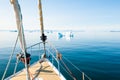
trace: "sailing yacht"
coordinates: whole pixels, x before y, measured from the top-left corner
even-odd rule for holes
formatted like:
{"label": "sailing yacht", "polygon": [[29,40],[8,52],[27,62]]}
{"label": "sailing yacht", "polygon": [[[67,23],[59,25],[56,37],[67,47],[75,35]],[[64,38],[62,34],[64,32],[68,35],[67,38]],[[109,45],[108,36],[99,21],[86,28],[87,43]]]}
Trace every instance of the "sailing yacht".
{"label": "sailing yacht", "polygon": [[[40,19],[40,20],[41,38],[41,42],[39,42],[28,47],[26,47],[26,40],[25,40],[23,24],[22,19],[22,15],[20,6],[18,0],[10,0],[10,1],[13,6],[15,12],[16,22],[17,26],[18,34],[14,47],[9,60],[3,75],[2,80],[67,80],[67,78],[61,73],[60,68],[60,62],[62,62],[68,73],[71,76],[72,80],[79,80],[81,79],[77,79],[67,66],[62,59],[62,54],[60,54],[58,50],[53,46],[52,47],[51,43],[47,42],[47,36],[45,35],[43,22],[42,9],[41,0],[38,0],[39,11]],[[5,77],[9,66],[13,55],[15,51],[18,40],[19,40],[20,44],[21,51],[17,54],[16,63],[14,70],[14,74],[6,78]],[[40,46],[38,47],[41,54],[40,53],[39,59],[38,61],[31,65],[30,64],[31,55],[28,53],[28,49],[31,49],[36,46]],[[18,61],[22,61],[25,66],[25,68],[17,72],[16,71],[16,70],[18,66]],[[80,72],[82,73],[82,80],[86,80],[85,79],[86,76],[87,80],[91,80],[84,72]],[[79,72],[80,70],[69,61]],[[54,65],[54,61],[56,61],[56,64],[57,66]],[[32,55],[32,52],[31,53]]]}

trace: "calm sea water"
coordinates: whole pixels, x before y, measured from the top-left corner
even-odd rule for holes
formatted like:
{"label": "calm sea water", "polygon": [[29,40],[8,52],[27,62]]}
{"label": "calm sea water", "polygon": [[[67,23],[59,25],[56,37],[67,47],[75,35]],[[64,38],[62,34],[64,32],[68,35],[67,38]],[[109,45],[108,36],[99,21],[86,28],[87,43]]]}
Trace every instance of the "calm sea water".
{"label": "calm sea water", "polygon": [[[73,37],[68,37],[67,35],[63,37],[58,37],[57,32],[52,32],[54,33],[46,33],[48,36],[48,41],[52,42],[54,45],[62,54],[64,56],[68,59],[81,70],[85,72],[92,80],[120,80],[120,36],[120,32],[73,32]],[[9,58],[11,52],[15,42],[17,34],[16,32],[9,32],[5,31],[7,32],[0,32],[0,80],[2,76]],[[40,41],[40,36],[39,38],[40,33],[38,32],[25,32],[26,39],[27,43],[27,46],[29,46]],[[12,74],[13,72],[14,67],[13,67],[15,64],[15,56],[14,56],[12,61],[7,74],[6,77]],[[74,70],[72,66],[69,67],[73,72],[73,73],[80,77],[82,75],[80,75]],[[37,53],[35,53],[32,58],[32,62],[36,61],[36,59]],[[23,65],[17,65],[19,66],[17,70],[17,71],[23,68]],[[68,76],[66,75],[64,71],[62,71],[68,79],[69,80],[70,80]],[[19,44],[18,42],[17,48],[19,48]],[[80,80],[80,79],[81,78],[77,79]],[[64,33],[66,32],[61,32]],[[67,65],[69,66],[69,64]]]}

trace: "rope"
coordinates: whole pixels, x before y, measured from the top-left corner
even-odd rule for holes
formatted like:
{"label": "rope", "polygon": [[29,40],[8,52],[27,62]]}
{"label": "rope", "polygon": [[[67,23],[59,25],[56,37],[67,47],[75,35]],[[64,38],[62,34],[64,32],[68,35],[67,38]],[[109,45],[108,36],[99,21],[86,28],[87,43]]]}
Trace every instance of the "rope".
{"label": "rope", "polygon": [[[77,67],[69,60],[63,56],[66,61],[67,61],[74,67],[81,73],[84,72],[82,71]],[[84,74],[89,80],[93,80],[89,77],[84,73]]]}
{"label": "rope", "polygon": [[[81,73],[83,72],[77,67],[69,60],[65,57],[63,56],[64,59],[68,62],[74,67]],[[52,47],[54,51],[58,51],[57,50],[50,42],[46,42],[51,46],[49,47]],[[31,47],[35,46],[39,44],[39,48],[40,48],[40,44],[43,42],[38,42],[40,43],[37,43],[27,48],[27,49]],[[47,49],[48,52],[53,56],[56,61],[57,61],[57,60],[51,52],[51,51]],[[93,80],[85,74],[84,74],[89,80]],[[68,73],[70,72],[66,72]],[[69,74],[69,75],[70,75],[71,74]]]}
{"label": "rope", "polygon": [[17,39],[16,39],[14,47],[11,54],[8,62],[4,73],[2,79],[3,80],[4,80],[4,78],[8,69],[9,66],[13,55],[17,44],[19,33],[17,36]]}
{"label": "rope", "polygon": [[67,73],[68,73],[71,78],[73,78],[65,68],[60,64],[61,68]]}
{"label": "rope", "polygon": [[63,56],[66,61],[67,61],[74,67],[80,72],[82,73],[82,71],[77,67],[69,60]]}
{"label": "rope", "polygon": [[66,69],[67,69],[69,73],[72,77],[74,80],[77,80],[74,76],[73,74],[67,66],[63,61],[62,59],[61,61],[64,65]]}
{"label": "rope", "polygon": [[[76,68],[81,74],[83,72],[70,61],[66,58],[63,56],[65,60],[67,60],[71,65],[72,63],[72,66]],[[59,51],[49,42],[48,43],[50,46],[51,47],[57,52]],[[89,80],[93,80],[85,74],[84,74]]]}

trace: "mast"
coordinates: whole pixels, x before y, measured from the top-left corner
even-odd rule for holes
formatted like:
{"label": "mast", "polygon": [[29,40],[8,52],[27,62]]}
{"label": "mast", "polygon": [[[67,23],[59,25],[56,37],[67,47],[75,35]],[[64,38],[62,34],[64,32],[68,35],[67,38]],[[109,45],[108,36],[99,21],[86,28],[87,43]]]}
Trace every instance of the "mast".
{"label": "mast", "polygon": [[24,33],[23,25],[22,21],[22,17],[20,5],[19,6],[18,0],[10,0],[10,1],[14,8],[16,19],[17,28],[19,36],[20,45],[21,49],[24,54],[25,58],[25,62],[26,74],[26,80],[30,80],[29,71],[28,70],[28,66],[26,60],[26,43]]}
{"label": "mast", "polygon": [[47,37],[44,33],[44,29],[43,20],[42,7],[42,5],[41,0],[38,0],[39,4],[38,3],[39,10],[40,22],[41,35],[41,37],[42,43],[43,41],[45,55],[46,55],[45,44],[45,40],[46,42]]}

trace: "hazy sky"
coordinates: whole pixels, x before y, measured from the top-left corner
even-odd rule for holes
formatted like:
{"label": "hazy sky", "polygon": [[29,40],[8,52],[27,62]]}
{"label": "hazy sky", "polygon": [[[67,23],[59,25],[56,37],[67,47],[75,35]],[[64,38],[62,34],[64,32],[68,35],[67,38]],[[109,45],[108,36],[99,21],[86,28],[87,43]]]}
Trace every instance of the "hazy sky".
{"label": "hazy sky", "polygon": [[[116,27],[120,29],[120,0],[42,0],[43,14],[44,19],[44,23],[45,29],[64,29],[62,28],[69,29],[74,29],[91,28],[106,28],[104,27],[111,28],[116,28]],[[20,3],[23,16],[23,23],[25,29],[34,29],[38,28],[39,30],[39,23],[38,4],[38,0],[19,0],[19,4]],[[9,1],[10,0],[0,0],[0,29],[16,29],[16,24],[15,20],[14,11],[12,6]]]}

